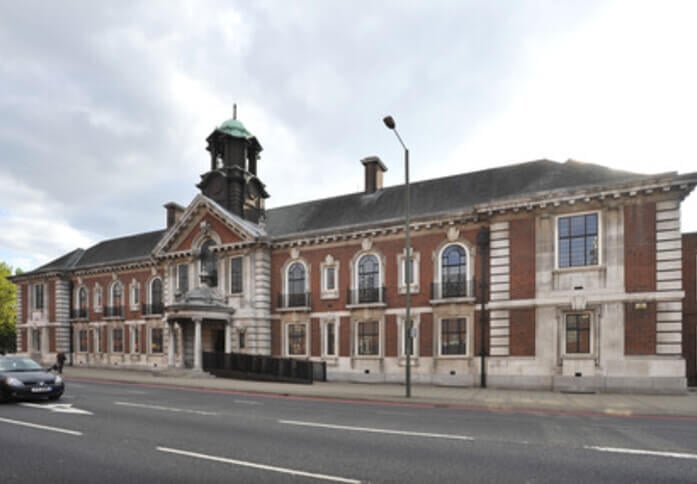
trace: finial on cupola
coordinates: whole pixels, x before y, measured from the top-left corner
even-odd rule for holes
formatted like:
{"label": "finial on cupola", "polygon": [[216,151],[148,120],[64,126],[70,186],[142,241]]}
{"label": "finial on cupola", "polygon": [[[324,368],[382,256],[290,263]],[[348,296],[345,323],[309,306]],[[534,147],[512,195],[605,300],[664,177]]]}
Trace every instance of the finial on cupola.
{"label": "finial on cupola", "polygon": [[233,105],[233,119],[236,120],[237,118],[237,106],[235,102]]}

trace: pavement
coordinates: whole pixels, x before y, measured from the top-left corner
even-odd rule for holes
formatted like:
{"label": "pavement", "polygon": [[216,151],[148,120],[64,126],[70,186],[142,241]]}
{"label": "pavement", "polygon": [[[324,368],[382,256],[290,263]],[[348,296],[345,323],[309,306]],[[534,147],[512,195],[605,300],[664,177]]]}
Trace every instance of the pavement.
{"label": "pavement", "polygon": [[621,417],[643,416],[697,419],[697,390],[678,395],[618,394],[607,393],[589,394],[577,394],[546,391],[491,389],[455,387],[416,384],[412,386],[411,398],[405,397],[406,387],[402,384],[333,382],[316,382],[312,384],[283,383],[217,378],[213,376],[184,370],[153,371],[73,367],[67,366],[63,372],[69,390],[70,381],[84,381],[88,380],[186,388],[292,398],[327,399],[356,403],[380,402],[396,405],[422,406],[532,413],[551,413],[577,415],[601,415]]}

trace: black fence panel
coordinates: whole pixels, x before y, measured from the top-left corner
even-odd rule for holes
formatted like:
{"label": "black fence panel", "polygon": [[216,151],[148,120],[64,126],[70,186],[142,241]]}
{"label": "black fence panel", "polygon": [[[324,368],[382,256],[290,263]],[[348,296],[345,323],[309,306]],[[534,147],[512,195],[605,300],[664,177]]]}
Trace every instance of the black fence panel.
{"label": "black fence panel", "polygon": [[313,383],[313,381],[326,381],[326,363],[288,358],[281,358],[262,355],[256,355],[232,353],[203,352],[203,368],[216,376],[226,378],[251,379],[269,381],[278,381],[296,383]]}

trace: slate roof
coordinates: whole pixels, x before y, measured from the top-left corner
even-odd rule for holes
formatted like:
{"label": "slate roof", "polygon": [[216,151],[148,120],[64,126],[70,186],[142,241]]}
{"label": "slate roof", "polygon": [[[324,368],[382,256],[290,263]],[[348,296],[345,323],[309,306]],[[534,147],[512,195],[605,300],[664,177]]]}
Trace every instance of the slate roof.
{"label": "slate roof", "polygon": [[[651,178],[657,175],[645,175],[611,169],[603,166],[570,160],[563,163],[543,159],[524,163],[429,180],[410,184],[410,213],[413,218],[470,210],[476,205],[545,192],[576,189],[586,186],[613,184]],[[368,226],[403,219],[405,184],[381,189],[370,195],[362,192],[267,210],[267,231],[271,237],[281,237],[312,232],[333,230],[353,226]]]}
{"label": "slate roof", "polygon": [[[418,182],[411,184],[411,215],[415,218],[472,210],[475,206],[509,199],[562,191],[571,191],[594,186],[605,186],[656,178],[660,175],[646,175],[611,169],[603,166],[570,160],[563,163],[546,160],[539,160],[524,163]],[[281,238],[298,234],[336,230],[354,226],[371,226],[383,223],[393,223],[404,218],[404,184],[380,189],[371,195],[361,192],[267,210],[266,232],[272,238]],[[20,277],[55,271],[64,271],[147,259],[167,230],[159,230],[103,241],[86,250],[77,249],[31,272],[23,273]],[[261,227],[232,214],[233,219],[251,233],[259,236],[264,234]],[[207,201],[224,211],[219,204],[206,197]]]}

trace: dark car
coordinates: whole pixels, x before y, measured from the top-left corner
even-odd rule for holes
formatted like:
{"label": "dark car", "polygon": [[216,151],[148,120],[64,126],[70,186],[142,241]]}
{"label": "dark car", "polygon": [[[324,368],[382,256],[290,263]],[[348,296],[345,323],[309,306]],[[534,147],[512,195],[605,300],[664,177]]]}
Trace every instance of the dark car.
{"label": "dark car", "polygon": [[17,356],[0,356],[0,402],[12,399],[26,399],[47,398],[53,400],[59,399],[64,391],[64,385],[62,377],[46,370],[30,358]]}

